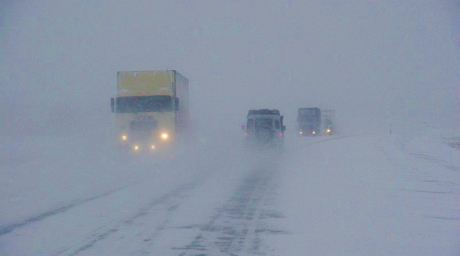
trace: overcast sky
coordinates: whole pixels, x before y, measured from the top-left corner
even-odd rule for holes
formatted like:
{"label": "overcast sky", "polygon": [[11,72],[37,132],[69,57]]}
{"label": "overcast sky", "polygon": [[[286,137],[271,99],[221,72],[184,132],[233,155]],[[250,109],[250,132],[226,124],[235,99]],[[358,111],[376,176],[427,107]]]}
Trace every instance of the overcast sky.
{"label": "overcast sky", "polygon": [[33,127],[49,117],[49,111],[62,122],[65,116],[77,116],[82,125],[89,110],[97,118],[106,119],[111,118],[109,99],[115,95],[117,71],[129,70],[174,69],[189,78],[192,118],[199,123],[207,122],[217,127],[240,127],[249,108],[278,108],[285,116],[288,129],[294,128],[296,111],[300,107],[319,107],[323,109],[336,109],[341,125],[349,131],[386,130],[391,122],[397,127],[456,125],[460,79],[460,43],[459,0],[379,0],[201,1],[59,1],[55,0],[23,1],[0,1],[0,81],[1,89],[0,128],[8,131],[17,126]]}

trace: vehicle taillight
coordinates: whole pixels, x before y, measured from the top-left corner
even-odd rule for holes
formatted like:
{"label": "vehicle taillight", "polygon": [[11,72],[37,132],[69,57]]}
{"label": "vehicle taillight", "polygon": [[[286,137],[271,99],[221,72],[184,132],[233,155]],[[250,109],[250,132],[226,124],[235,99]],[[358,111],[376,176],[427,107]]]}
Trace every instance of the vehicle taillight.
{"label": "vehicle taillight", "polygon": [[249,136],[249,133],[247,132],[245,132],[245,136]]}
{"label": "vehicle taillight", "polygon": [[284,133],[280,131],[278,134],[281,138],[284,134]]}

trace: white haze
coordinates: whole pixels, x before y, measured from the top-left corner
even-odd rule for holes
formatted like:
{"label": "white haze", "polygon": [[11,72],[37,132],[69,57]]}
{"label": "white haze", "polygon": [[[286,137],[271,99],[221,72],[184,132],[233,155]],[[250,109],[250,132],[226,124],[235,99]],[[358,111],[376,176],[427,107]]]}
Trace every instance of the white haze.
{"label": "white haze", "polygon": [[279,108],[286,117],[287,131],[294,131],[296,108],[316,106],[325,109],[335,109],[343,132],[352,133],[387,132],[391,124],[396,129],[448,126],[456,126],[458,72],[460,66],[459,43],[458,1],[402,1],[256,1],[252,2],[188,1],[49,1],[2,1],[0,7],[1,14],[0,33],[1,131],[5,134],[71,134],[76,133],[107,134],[113,117],[109,112],[109,98],[115,95],[117,70],[175,69],[190,79],[192,117],[195,123],[212,131],[238,129],[249,108]]}
{"label": "white haze", "polygon": [[[436,252],[458,251],[459,232],[453,223],[458,221],[458,152],[445,144],[447,137],[457,144],[458,130],[431,134],[431,128],[455,128],[459,123],[458,89],[460,85],[460,2],[452,0],[419,0],[215,1],[114,1],[0,0],[0,255],[73,255],[89,247],[88,254],[107,255],[128,255],[125,251],[138,250],[139,231],[165,230],[156,243],[167,252],[181,246],[178,239],[193,244],[195,234],[201,234],[200,226],[225,207],[247,177],[271,173],[274,186],[266,188],[276,195],[272,207],[286,215],[273,223],[291,235],[268,235],[261,242],[272,246],[282,255],[302,255],[309,251],[314,255],[340,255],[355,252],[372,255],[386,252],[395,255],[432,255]],[[178,154],[134,155],[113,149],[114,116],[110,111],[110,98],[116,95],[116,71],[174,69],[190,79],[191,118],[196,137],[186,146],[176,148]],[[270,151],[252,152],[242,150],[241,124],[251,108],[278,108],[284,116],[287,128],[284,155],[270,155]],[[338,126],[343,136],[319,137],[300,140],[295,135],[296,112],[301,106],[336,110]],[[160,200],[188,182],[197,187],[186,197],[156,207],[151,202]],[[164,214],[173,223],[135,220],[146,207]],[[93,249],[91,238],[104,237]],[[121,227],[117,235],[107,236],[114,227]],[[116,240],[121,232],[134,239]],[[122,224],[134,218],[136,225]],[[177,212],[169,214],[170,203]],[[180,231],[181,226],[193,228]],[[163,240],[170,245],[161,247]],[[388,135],[391,126],[395,133]]]}

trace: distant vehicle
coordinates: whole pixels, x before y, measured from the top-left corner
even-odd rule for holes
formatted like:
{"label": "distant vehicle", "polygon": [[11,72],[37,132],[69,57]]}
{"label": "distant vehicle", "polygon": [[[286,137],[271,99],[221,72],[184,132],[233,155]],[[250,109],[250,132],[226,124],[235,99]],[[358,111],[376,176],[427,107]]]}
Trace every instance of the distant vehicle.
{"label": "distant vehicle", "polygon": [[336,110],[323,110],[322,112],[323,128],[324,134],[329,135],[336,133],[335,111]]}
{"label": "distant vehicle", "polygon": [[248,144],[254,145],[271,146],[282,146],[284,143],[284,133],[286,128],[283,124],[283,116],[281,116],[279,110],[273,109],[272,110],[266,109],[261,109],[259,110],[249,110],[247,116],[247,124],[245,128],[245,135],[247,139]]}
{"label": "distant vehicle", "polygon": [[115,122],[118,139],[121,145],[127,146],[133,151],[137,151],[146,150],[153,151],[171,144],[176,138],[178,133],[185,133],[188,127],[189,115],[188,79],[174,70],[149,70],[145,71],[123,71],[117,72],[117,93],[116,97],[111,99],[111,109],[116,115]]}
{"label": "distant vehicle", "polygon": [[321,133],[321,110],[318,108],[299,108],[298,111],[297,124],[298,122],[298,131],[300,136],[313,136],[320,135]]}

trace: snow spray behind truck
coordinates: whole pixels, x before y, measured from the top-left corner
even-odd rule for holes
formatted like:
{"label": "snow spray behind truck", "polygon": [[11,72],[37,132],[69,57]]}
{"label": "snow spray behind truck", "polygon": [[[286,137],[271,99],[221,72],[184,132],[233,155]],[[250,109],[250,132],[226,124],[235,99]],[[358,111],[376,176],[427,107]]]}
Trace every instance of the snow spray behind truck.
{"label": "snow spray behind truck", "polygon": [[323,125],[323,129],[326,135],[329,135],[334,134],[337,132],[336,127],[335,114],[335,110],[323,110],[321,114],[322,116]]}
{"label": "snow spray behind truck", "polygon": [[133,151],[149,150],[154,151],[171,145],[177,138],[178,134],[183,134],[188,132],[189,116],[188,79],[174,70],[148,70],[146,71],[123,71],[117,72],[117,93],[116,97],[111,99],[111,110],[116,114],[115,121],[117,137],[121,145],[127,146]]}

